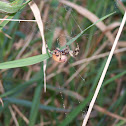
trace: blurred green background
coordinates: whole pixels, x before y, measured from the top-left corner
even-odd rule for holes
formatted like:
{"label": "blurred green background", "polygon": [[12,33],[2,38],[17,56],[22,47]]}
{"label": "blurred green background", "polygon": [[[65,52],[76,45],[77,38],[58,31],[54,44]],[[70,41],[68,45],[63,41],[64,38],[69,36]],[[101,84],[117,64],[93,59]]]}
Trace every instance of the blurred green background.
{"label": "blurred green background", "polygon": [[[44,33],[46,41],[50,50],[54,50],[56,48],[66,44],[70,40],[92,24],[93,16],[94,15],[101,18],[115,11],[117,12],[103,21],[105,23],[106,29],[101,31],[103,25],[100,25],[101,28],[94,26],[89,29],[74,42],[70,45],[70,49],[74,50],[76,47],[76,41],[79,45],[80,49],[79,55],[75,58],[68,56],[68,61],[65,63],[61,63],[55,62],[51,57],[47,61],[47,67],[46,71],[47,81],[47,90],[45,94],[43,87],[43,62],[28,66],[18,68],[6,69],[0,70],[0,87],[1,97],[4,103],[4,107],[0,106],[0,126],[54,126],[81,126],[84,117],[86,113],[91,99],[103,70],[108,54],[103,54],[110,51],[113,43],[109,39],[114,40],[115,38],[124,13],[123,10],[126,1],[122,1],[121,5],[117,1],[103,0],[71,0],[71,5],[74,4],[73,8],[56,0],[35,0],[35,2],[39,8],[44,25]],[[121,49],[125,50],[120,53],[116,53],[113,57],[105,78],[101,89],[87,125],[90,126],[126,126],[126,99],[125,101],[126,93],[126,52],[126,26],[124,28],[117,46],[117,50]],[[0,63],[31,57],[42,54],[42,42],[40,32],[36,22],[3,21],[0,21]],[[10,18],[25,20],[35,20],[33,13],[30,8],[29,5],[22,0],[11,1],[1,0],[6,4],[0,3],[0,19]],[[85,12],[84,16],[78,12],[80,7],[85,8],[93,14],[91,15]],[[10,9],[7,2],[8,2],[12,2]],[[16,12],[9,13],[11,10]],[[7,8],[7,12],[3,11]],[[105,34],[109,33],[109,37]]]}

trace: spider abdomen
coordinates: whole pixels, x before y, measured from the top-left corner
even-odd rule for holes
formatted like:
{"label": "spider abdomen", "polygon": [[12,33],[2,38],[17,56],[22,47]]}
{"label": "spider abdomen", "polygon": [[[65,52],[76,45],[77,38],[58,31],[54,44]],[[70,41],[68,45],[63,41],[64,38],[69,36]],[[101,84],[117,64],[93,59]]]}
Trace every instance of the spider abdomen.
{"label": "spider abdomen", "polygon": [[56,61],[61,63],[62,62],[66,62],[67,60],[67,56],[66,55],[62,55],[62,52],[58,50],[54,50],[54,52],[52,56],[52,58]]}

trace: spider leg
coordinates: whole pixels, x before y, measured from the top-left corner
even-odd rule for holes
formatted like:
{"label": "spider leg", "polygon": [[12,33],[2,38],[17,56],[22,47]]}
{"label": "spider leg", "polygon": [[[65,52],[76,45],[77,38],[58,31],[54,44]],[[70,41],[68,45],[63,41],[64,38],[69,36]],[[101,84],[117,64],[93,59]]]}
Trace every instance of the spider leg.
{"label": "spider leg", "polygon": [[70,50],[68,45],[66,45],[66,47],[63,51],[63,55],[68,55]]}
{"label": "spider leg", "polygon": [[47,43],[46,44],[46,48],[51,55],[53,54],[49,49]]}
{"label": "spider leg", "polygon": [[79,46],[77,42],[77,46],[73,52],[73,55],[76,57],[79,53]]}
{"label": "spider leg", "polygon": [[69,51],[70,56],[74,57],[73,52],[74,51],[70,50]]}
{"label": "spider leg", "polygon": [[74,51],[70,50],[69,53],[72,57],[76,57],[79,53],[79,46],[77,42],[77,46]]}

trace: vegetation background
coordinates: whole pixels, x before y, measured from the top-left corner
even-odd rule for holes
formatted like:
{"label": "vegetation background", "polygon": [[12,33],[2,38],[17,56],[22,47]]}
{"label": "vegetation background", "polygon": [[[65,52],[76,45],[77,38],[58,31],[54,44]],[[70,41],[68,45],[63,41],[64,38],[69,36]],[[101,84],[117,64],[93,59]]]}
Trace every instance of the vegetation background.
{"label": "vegetation background", "polygon": [[[111,48],[121,22],[124,13],[122,8],[125,8],[125,0],[119,3],[119,1],[101,0],[71,0],[70,2],[66,2],[54,0],[34,0],[40,11],[44,27],[44,36],[50,50],[63,46],[70,40],[76,36],[82,31],[93,24],[97,19],[102,18],[111,13],[116,11],[117,12],[95,26],[90,27],[83,35],[79,36],[77,40],[70,44],[70,47],[73,51],[76,47],[76,43],[78,43],[80,48],[79,55],[75,58],[68,56],[68,61],[64,63],[55,62],[49,55],[41,55],[42,51],[42,38],[36,22],[30,21],[0,21],[0,90],[1,94],[0,96],[3,100],[4,106],[0,105],[0,126],[56,126],[64,126],[68,125],[73,126],[80,126],[87,111],[91,99],[106,62],[107,57]],[[105,78],[101,89],[87,125],[90,126],[126,126],[126,99],[125,101],[126,93],[126,55],[126,27],[124,27],[118,44]],[[20,0],[2,0],[0,3],[0,19],[6,19],[35,20],[33,13],[29,6],[28,1]],[[36,63],[48,58],[46,71],[47,81],[47,90],[45,94],[43,87],[44,80],[43,69],[43,63]],[[35,65],[25,65],[29,63]],[[32,56],[32,59],[27,58]],[[24,59],[23,61],[17,59]],[[13,62],[6,62],[8,61],[15,61]],[[39,57],[33,57],[37,55]]]}

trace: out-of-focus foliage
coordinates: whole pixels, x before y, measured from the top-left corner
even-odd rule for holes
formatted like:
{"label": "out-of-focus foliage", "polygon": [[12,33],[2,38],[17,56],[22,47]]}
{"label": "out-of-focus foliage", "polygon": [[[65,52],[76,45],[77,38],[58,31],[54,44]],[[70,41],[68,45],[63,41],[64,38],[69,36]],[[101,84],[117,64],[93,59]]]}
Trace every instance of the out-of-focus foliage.
{"label": "out-of-focus foliage", "polygon": [[[110,37],[114,39],[117,33],[123,14],[115,1],[105,0],[88,0],[70,1],[73,3],[87,9],[100,19],[103,19],[107,15],[116,11],[117,12],[103,21],[105,23],[106,27],[105,31],[101,31],[98,27],[94,26],[88,29],[88,27],[92,25],[92,21],[86,17],[93,18],[92,15],[88,15],[84,16],[78,13],[80,11],[69,6],[60,3],[56,0],[46,1],[35,0],[36,3],[40,9],[41,14],[44,24],[44,28],[45,38],[50,50],[57,48],[61,44],[68,44],[73,51],[76,46],[76,42],[78,42],[80,49],[79,55],[75,58],[68,56],[68,62],[64,63],[56,63],[47,54],[41,55],[42,42],[39,30],[35,22],[22,22],[0,21],[0,70],[0,81],[1,97],[4,103],[4,107],[0,106],[0,126],[7,126],[14,125],[17,123],[22,126],[28,125],[33,126],[39,124],[52,125],[57,126],[62,125],[79,126],[81,125],[91,99],[106,62],[106,55],[102,55],[100,59],[98,55],[111,51],[112,44],[106,34]],[[96,106],[95,106],[88,123],[89,126],[108,126],[112,125],[117,126],[124,126],[126,123],[125,119],[116,117],[104,112],[108,111],[119,116],[126,118],[125,112],[126,110],[126,103],[125,99],[126,95],[126,85],[125,87],[126,79],[125,75],[126,73],[126,63],[125,50],[121,53],[116,53],[113,57],[102,87],[96,102]],[[8,8],[8,13],[0,13],[0,18],[13,19],[34,20],[33,14],[29,6],[22,3],[21,1],[17,0],[18,4],[10,9],[10,12]],[[48,58],[46,75],[47,73],[47,92],[43,93],[43,75],[42,64],[38,63]],[[117,49],[125,48],[126,44],[125,27],[124,28]],[[85,30],[87,28],[88,30],[82,35],[81,31]],[[0,6],[0,10],[5,10],[4,6]],[[22,68],[6,69],[13,67],[20,67]],[[101,111],[97,106],[101,107],[105,111]],[[16,112],[15,119],[11,115]],[[5,5],[11,7],[12,3]],[[13,9],[14,14],[7,14],[12,12]],[[7,62],[10,64],[5,64],[1,64]],[[72,42],[74,38],[76,41]]]}

